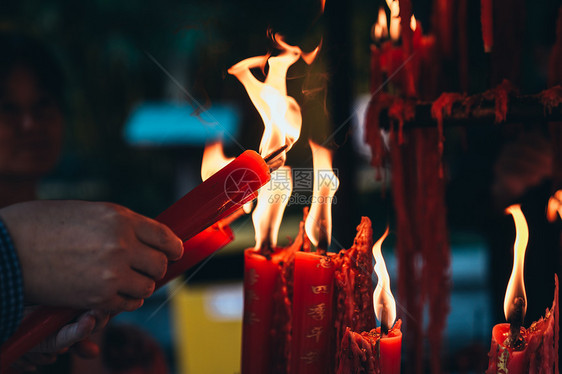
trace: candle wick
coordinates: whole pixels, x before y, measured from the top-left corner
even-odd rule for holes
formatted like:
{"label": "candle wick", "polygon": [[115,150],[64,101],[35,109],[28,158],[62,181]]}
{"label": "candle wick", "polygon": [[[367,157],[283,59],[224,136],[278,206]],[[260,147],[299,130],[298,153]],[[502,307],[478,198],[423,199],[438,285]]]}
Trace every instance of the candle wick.
{"label": "candle wick", "polygon": [[264,240],[259,247],[259,251],[261,255],[265,257],[267,260],[271,260],[271,256],[273,252],[273,248],[270,241],[268,240]]}
{"label": "candle wick", "polygon": [[271,169],[271,165],[288,147],[287,145],[283,145],[283,146],[274,151],[265,157],[264,156],[264,160],[270,167]]}
{"label": "candle wick", "polygon": [[526,342],[521,333],[520,329],[523,323],[524,316],[523,312],[525,304],[525,300],[521,297],[516,297],[513,302],[513,311],[509,316],[508,321],[510,324],[510,330],[508,336],[504,342],[505,346],[514,350],[519,351],[524,350]]}
{"label": "candle wick", "polygon": [[383,307],[381,311],[381,319],[380,317],[381,323],[381,335],[382,337],[386,337],[387,336],[389,331],[389,327],[386,323],[386,315],[387,313],[386,308]]}

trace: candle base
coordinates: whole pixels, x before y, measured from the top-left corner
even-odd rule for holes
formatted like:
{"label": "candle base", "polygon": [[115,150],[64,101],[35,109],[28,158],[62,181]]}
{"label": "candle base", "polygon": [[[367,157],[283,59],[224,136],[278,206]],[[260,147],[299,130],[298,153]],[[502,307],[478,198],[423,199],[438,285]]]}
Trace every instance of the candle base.
{"label": "candle base", "polygon": [[388,335],[382,336],[379,327],[368,332],[365,331],[360,333],[352,331],[350,328],[346,328],[337,355],[338,359],[337,374],[359,373],[376,374],[374,373],[387,374],[399,374],[401,365],[401,342],[402,340],[401,323],[399,319],[388,333]]}
{"label": "candle base", "polygon": [[510,324],[506,323],[495,325],[492,332],[492,340],[489,355],[490,359],[488,368],[486,374],[504,373],[515,374],[533,373],[544,374],[555,372],[558,373],[558,340],[559,336],[558,297],[559,288],[557,275],[555,278],[555,291],[553,303],[551,308],[547,310],[544,317],[537,321],[532,323],[528,329],[521,327],[520,329],[522,337],[526,343],[522,350],[516,350],[507,346],[506,340],[508,339],[510,328]]}

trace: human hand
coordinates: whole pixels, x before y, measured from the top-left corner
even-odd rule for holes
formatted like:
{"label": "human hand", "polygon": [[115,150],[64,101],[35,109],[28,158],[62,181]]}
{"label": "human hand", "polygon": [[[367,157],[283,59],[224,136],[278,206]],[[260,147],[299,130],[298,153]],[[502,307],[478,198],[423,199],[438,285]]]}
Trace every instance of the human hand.
{"label": "human hand", "polygon": [[154,292],[155,281],[162,278],[166,272],[168,260],[175,260],[181,257],[183,250],[182,242],[164,225],[116,204],[75,201],[34,201],[13,205],[0,210],[0,216],[4,221],[14,242],[22,269],[24,284],[24,297],[26,302],[39,304],[116,312],[135,310],[143,304],[143,300]]}
{"label": "human hand", "polygon": [[[97,310],[98,311],[88,311],[79,316],[76,321],[68,324],[63,327],[56,333],[46,339],[13,364],[13,368],[23,372],[36,371],[37,366],[49,365],[55,362],[59,354],[69,351],[83,358],[88,359],[94,358],[98,356],[100,351],[98,345],[92,341],[88,339],[91,335],[104,328],[107,324],[110,317],[109,313]],[[33,311],[33,308],[26,308],[26,313]]]}

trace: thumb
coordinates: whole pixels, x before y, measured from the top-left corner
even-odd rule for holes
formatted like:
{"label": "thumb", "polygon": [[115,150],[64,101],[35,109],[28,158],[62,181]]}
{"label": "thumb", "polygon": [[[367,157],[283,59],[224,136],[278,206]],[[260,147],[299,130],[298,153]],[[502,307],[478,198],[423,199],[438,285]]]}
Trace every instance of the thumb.
{"label": "thumb", "polygon": [[91,334],[95,327],[95,318],[89,314],[82,314],[76,322],[66,325],[55,334],[48,338],[40,344],[38,351],[43,352],[57,352],[68,348],[76,343],[85,339]]}

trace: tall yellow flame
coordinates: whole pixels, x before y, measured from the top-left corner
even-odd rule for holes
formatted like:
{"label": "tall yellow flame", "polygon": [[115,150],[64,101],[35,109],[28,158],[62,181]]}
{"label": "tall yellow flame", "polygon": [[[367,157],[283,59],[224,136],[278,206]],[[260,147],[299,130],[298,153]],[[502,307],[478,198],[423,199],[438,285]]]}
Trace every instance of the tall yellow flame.
{"label": "tall yellow flame", "polygon": [[378,14],[378,18],[374,26],[373,32],[374,40],[378,42],[379,41],[384,38],[388,38],[388,29],[387,18],[385,10],[381,7]]}
{"label": "tall yellow flame", "polygon": [[[228,72],[236,77],[244,86],[252,102],[258,111],[264,123],[264,131],[259,149],[262,156],[266,156],[283,146],[287,144],[287,149],[276,160],[276,165],[271,165],[274,169],[284,164],[286,159],[286,153],[299,138],[302,122],[301,110],[295,99],[287,94],[286,79],[288,70],[303,54],[300,48],[286,43],[281,36],[275,35],[275,41],[282,51],[279,55],[271,57],[263,56],[251,57],[240,62],[231,67]],[[266,58],[269,70],[263,83],[252,74],[251,69],[256,68],[261,68]],[[317,51],[307,55],[306,62],[311,63]]]}
{"label": "tall yellow flame", "polygon": [[504,301],[504,313],[507,321],[512,320],[513,314],[518,310],[515,306],[515,301],[520,297],[524,302],[521,319],[524,319],[527,307],[527,301],[524,280],[524,260],[529,234],[527,223],[519,205],[512,205],[506,209],[506,213],[512,214],[515,223],[516,233],[516,237],[514,245],[514,256],[512,272],[508,284]]}
{"label": "tall yellow flame", "polygon": [[372,250],[375,261],[374,270],[377,276],[378,280],[373,296],[374,311],[377,318],[381,323],[383,330],[388,330],[393,326],[396,318],[396,303],[391,291],[390,284],[390,279],[382,253],[381,248],[383,241],[387,238],[389,231],[388,227],[381,237],[373,246]]}
{"label": "tall yellow flame", "polygon": [[[302,121],[301,110],[295,99],[287,94],[286,82],[288,69],[302,57],[305,62],[311,64],[317,54],[320,46],[310,53],[303,53],[299,47],[288,45],[280,35],[274,35],[274,40],[281,51],[278,55],[270,57],[266,56],[257,56],[246,59],[231,67],[228,72],[236,77],[244,86],[250,99],[256,108],[264,123],[264,132],[259,146],[260,153],[264,157],[284,146],[288,147],[269,166],[277,171],[272,174],[270,183],[260,189],[256,208],[252,216],[255,230],[257,249],[272,248],[276,246],[278,233],[284,211],[292,191],[291,168],[282,168],[286,160],[286,154],[298,139],[300,135]],[[264,62],[268,65],[267,75],[263,82],[256,78],[250,70],[256,68],[263,68]],[[284,183],[278,183],[279,178],[284,178]]]}
{"label": "tall yellow flame", "polygon": [[562,218],[562,190],[557,190],[554,195],[549,199],[547,209],[547,218],[549,222],[554,222],[556,219],[557,213],[560,218]]}
{"label": "tall yellow flame", "polygon": [[313,156],[313,166],[314,170],[313,191],[312,201],[310,210],[305,222],[305,231],[312,244],[316,246],[321,250],[327,250],[331,240],[332,222],[332,214],[331,210],[333,198],[339,186],[339,181],[332,168],[332,152],[329,150],[311,141],[309,141]]}
{"label": "tall yellow flame", "polygon": [[400,37],[401,31],[401,24],[400,26],[401,19],[399,15],[400,11],[399,2],[394,0],[390,5],[390,37],[393,41],[397,41]]}
{"label": "tall yellow flame", "polygon": [[292,191],[292,183],[291,168],[288,166],[283,166],[272,173],[270,181],[260,189],[256,207],[252,215],[252,218],[255,230],[256,249],[274,249],[277,244],[278,234],[284,211],[289,201]]}

